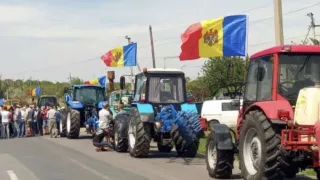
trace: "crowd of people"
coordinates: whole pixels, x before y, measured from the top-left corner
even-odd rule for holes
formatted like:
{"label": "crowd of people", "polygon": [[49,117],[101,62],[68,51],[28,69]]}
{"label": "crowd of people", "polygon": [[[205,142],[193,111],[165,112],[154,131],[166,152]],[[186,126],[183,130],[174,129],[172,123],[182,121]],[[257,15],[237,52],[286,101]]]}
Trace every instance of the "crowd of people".
{"label": "crowd of people", "polygon": [[0,106],[0,139],[20,138],[32,136],[42,136],[45,134],[50,134],[50,131],[56,131],[55,138],[59,134],[59,130],[55,127],[59,127],[60,119],[60,112],[58,107],[52,105],[48,105],[43,107],[32,105],[27,104],[21,107],[16,104],[9,108],[6,106]]}

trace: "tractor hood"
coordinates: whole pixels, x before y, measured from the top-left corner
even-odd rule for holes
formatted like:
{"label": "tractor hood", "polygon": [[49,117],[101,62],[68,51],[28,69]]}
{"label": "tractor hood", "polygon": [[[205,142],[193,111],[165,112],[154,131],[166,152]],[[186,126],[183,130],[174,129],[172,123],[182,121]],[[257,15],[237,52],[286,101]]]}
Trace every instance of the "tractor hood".
{"label": "tractor hood", "polygon": [[67,104],[73,109],[79,109],[83,108],[83,104],[79,101],[68,101]]}

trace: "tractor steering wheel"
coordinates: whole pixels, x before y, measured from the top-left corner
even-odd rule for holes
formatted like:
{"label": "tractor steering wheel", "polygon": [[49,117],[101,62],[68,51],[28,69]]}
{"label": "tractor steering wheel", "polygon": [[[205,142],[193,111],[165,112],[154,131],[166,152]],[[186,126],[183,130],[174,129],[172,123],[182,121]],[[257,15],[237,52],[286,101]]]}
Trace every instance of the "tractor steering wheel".
{"label": "tractor steering wheel", "polygon": [[286,84],[290,84],[294,85],[296,83],[289,81],[285,81],[279,84],[281,87],[279,90],[282,92],[279,92],[283,94],[285,92],[283,91],[288,92],[289,89],[283,85]]}

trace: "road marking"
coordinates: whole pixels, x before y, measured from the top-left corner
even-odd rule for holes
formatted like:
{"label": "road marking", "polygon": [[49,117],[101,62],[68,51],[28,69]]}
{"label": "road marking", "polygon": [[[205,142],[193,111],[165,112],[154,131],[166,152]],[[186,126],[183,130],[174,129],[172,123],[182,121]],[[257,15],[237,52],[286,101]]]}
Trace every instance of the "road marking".
{"label": "road marking", "polygon": [[104,179],[108,180],[112,180],[113,179],[109,177],[103,174],[102,174],[99,172],[85,165],[74,159],[70,158],[69,158],[70,160],[83,168],[89,171],[90,171],[96,175]]}
{"label": "road marking", "polygon": [[19,180],[19,179],[15,173],[13,173],[15,172],[11,170],[7,170],[7,172],[11,180]]}

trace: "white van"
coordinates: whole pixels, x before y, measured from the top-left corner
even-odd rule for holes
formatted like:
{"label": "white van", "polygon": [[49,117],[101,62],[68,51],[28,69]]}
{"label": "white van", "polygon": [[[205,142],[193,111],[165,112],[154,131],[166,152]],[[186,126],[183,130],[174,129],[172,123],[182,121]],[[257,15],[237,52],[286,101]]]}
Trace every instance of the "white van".
{"label": "white van", "polygon": [[242,106],[243,100],[241,99],[239,104],[239,99],[230,99],[226,100],[212,100],[204,101],[201,111],[201,119],[206,119],[209,128],[211,123],[216,123],[225,124],[230,127],[232,127],[236,126],[238,116],[240,107]]}

